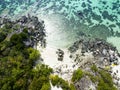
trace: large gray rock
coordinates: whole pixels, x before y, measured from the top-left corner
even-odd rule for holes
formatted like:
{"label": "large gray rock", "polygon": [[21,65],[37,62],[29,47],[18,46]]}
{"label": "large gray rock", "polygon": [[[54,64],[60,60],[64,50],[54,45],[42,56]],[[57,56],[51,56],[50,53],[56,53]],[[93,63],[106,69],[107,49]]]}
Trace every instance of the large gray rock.
{"label": "large gray rock", "polygon": [[96,90],[96,85],[93,83],[92,82],[89,77],[85,76],[86,77],[81,78],[81,80],[80,80],[76,83],[75,84],[76,90]]}

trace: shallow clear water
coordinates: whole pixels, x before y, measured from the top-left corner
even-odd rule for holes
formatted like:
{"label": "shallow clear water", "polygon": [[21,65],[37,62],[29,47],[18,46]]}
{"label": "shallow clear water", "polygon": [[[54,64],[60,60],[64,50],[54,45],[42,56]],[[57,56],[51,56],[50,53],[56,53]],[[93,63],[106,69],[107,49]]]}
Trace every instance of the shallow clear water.
{"label": "shallow clear water", "polygon": [[120,51],[119,46],[119,44],[115,44],[119,41],[120,33],[120,0],[25,0],[27,1],[21,0],[0,0],[0,15],[2,16],[6,16],[6,15],[13,18],[19,17],[22,15],[26,15],[29,13],[32,15],[37,15],[39,18],[44,20],[45,21],[47,36],[47,41],[49,45],[59,47],[66,47],[70,46],[73,42],[80,38],[83,33],[84,33],[88,36],[100,38],[104,39],[115,45]]}

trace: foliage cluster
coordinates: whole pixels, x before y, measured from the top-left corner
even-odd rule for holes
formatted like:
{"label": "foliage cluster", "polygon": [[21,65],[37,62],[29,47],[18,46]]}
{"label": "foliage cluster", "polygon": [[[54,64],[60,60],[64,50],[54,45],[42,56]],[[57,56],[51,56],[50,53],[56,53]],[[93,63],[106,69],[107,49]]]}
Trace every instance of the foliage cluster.
{"label": "foliage cluster", "polygon": [[68,85],[70,84],[69,83],[61,78],[59,77],[57,76],[59,75],[51,75],[50,78],[52,85],[55,86],[61,87],[63,90],[76,90],[73,84]]}
{"label": "foliage cluster", "polygon": [[36,50],[31,47],[25,46],[24,41],[29,38],[27,31],[24,31],[20,33],[16,34],[16,33],[11,36],[10,40],[6,40],[7,34],[5,33],[5,36],[1,34],[2,33],[6,32],[4,31],[0,31],[0,67],[0,90],[50,90],[49,76],[52,72],[52,69],[45,65],[42,65],[42,63],[39,67],[33,68],[35,67],[35,63],[40,56],[40,55],[39,51]]}
{"label": "foliage cluster", "polygon": [[84,75],[83,71],[79,68],[73,72],[72,81],[74,82],[80,80],[83,76]]}
{"label": "foliage cluster", "polygon": [[92,64],[91,69],[94,73],[96,73],[98,74],[94,76],[90,74],[87,74],[93,82],[93,83],[98,82],[97,90],[117,90],[115,86],[114,85],[113,80],[111,76],[107,71],[103,70],[99,70],[96,66],[97,65],[93,65]]}
{"label": "foliage cluster", "polygon": [[103,70],[99,70],[99,73],[101,77],[100,79],[99,77],[99,81],[98,85],[97,90],[117,90],[113,83],[113,81],[111,75],[107,72]]}
{"label": "foliage cluster", "polygon": [[98,69],[94,63],[91,67],[91,70],[95,72],[99,71],[98,70]]}

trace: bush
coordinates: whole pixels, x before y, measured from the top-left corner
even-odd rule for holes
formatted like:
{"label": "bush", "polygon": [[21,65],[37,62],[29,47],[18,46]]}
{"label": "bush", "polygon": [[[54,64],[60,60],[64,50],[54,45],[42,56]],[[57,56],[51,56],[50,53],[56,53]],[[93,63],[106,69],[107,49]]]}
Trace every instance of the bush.
{"label": "bush", "polygon": [[48,77],[53,71],[53,69],[49,67],[48,66],[43,64],[41,65],[38,64],[36,67],[37,68],[32,71],[35,72],[35,77],[38,78],[38,77],[44,75],[47,79]]}
{"label": "bush", "polygon": [[38,59],[40,55],[39,51],[32,48],[28,48],[29,58],[31,60],[37,60]]}
{"label": "bush", "polygon": [[93,83],[97,82],[99,80],[99,76],[95,76],[89,73],[90,72],[85,72],[85,75],[89,76],[89,77]]}
{"label": "bush", "polygon": [[101,76],[101,77],[105,83],[107,83],[110,87],[114,85],[113,84],[112,78],[110,74],[103,70],[100,70],[99,72]]}
{"label": "bush", "polygon": [[10,39],[11,42],[16,45],[17,44],[21,43],[22,41],[22,40],[19,34],[13,34]]}
{"label": "bush", "polygon": [[51,88],[50,83],[44,83],[41,89],[39,90],[51,90]]}
{"label": "bush", "polygon": [[14,46],[15,44],[16,49],[19,50],[23,49],[25,46],[23,42],[24,41],[28,39],[28,35],[26,33],[22,32],[19,34],[13,34],[11,38],[10,37],[10,41]]}
{"label": "bush", "polygon": [[[50,78],[52,85],[55,86],[61,87],[63,90],[73,90],[71,89],[70,88],[70,87],[67,81],[63,80],[62,78],[58,77],[58,75],[53,76],[52,74],[50,77]],[[72,87],[71,86],[71,88],[72,88]]]}
{"label": "bush", "polygon": [[72,84],[70,84],[70,90],[76,90],[75,86]]}
{"label": "bush", "polygon": [[98,70],[98,69],[94,63],[91,67],[91,70],[95,72],[99,71]]}
{"label": "bush", "polygon": [[97,89],[100,90],[117,90],[114,86],[111,75],[107,72],[103,70],[100,70],[99,73],[101,75],[101,79],[100,77]]}
{"label": "bush", "polygon": [[5,34],[0,32],[0,42],[2,42],[6,37],[6,35]]}
{"label": "bush", "polygon": [[113,86],[109,86],[107,82],[106,84],[101,78],[98,84],[97,90],[118,90]]}
{"label": "bush", "polygon": [[51,81],[53,86],[59,85],[59,79],[58,75],[53,76],[55,75],[51,75],[50,78]]}
{"label": "bush", "polygon": [[74,82],[80,80],[83,76],[83,71],[82,70],[78,68],[78,69],[73,72],[72,81]]}
{"label": "bush", "polygon": [[23,41],[27,39],[28,38],[28,34],[23,32],[22,32],[19,34],[21,38]]}

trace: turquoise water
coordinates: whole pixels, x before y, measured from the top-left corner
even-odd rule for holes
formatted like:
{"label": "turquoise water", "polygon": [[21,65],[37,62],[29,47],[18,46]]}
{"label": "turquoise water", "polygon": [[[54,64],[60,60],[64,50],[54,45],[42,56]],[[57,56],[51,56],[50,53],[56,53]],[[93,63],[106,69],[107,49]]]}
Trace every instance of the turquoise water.
{"label": "turquoise water", "polygon": [[58,47],[66,47],[70,46],[73,42],[82,37],[83,34],[86,34],[86,36],[95,37],[104,39],[109,42],[114,44],[120,51],[118,42],[120,39],[120,0],[25,0],[0,0],[0,15],[2,16],[6,16],[11,17],[15,19],[21,16],[22,15],[27,15],[28,13],[32,15],[36,15],[37,16],[45,21],[47,36],[48,34],[47,40],[49,44]]}

